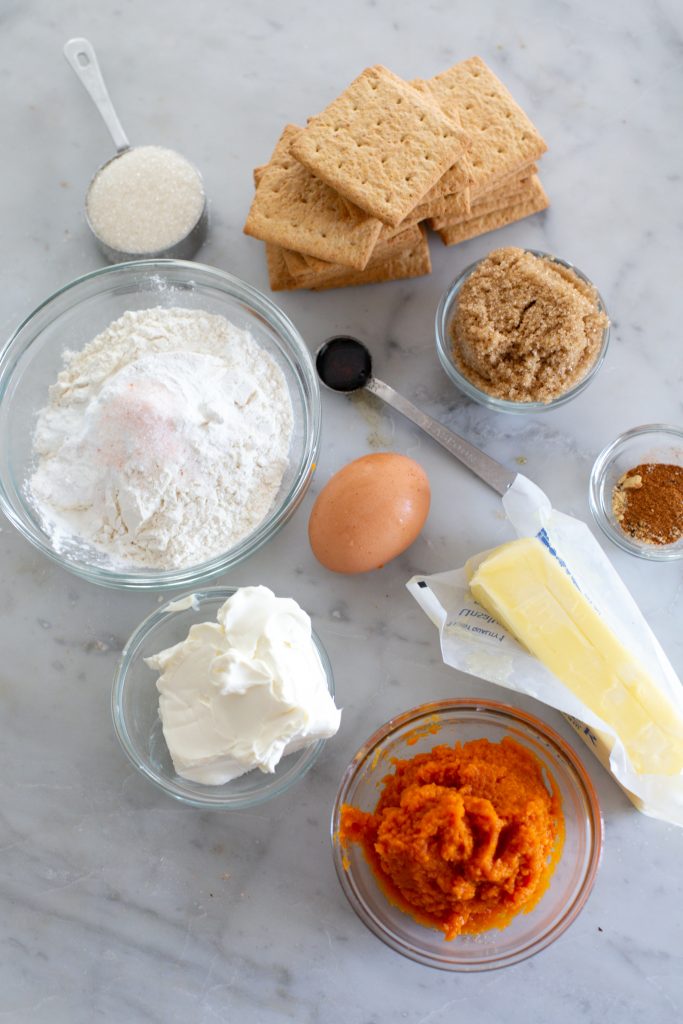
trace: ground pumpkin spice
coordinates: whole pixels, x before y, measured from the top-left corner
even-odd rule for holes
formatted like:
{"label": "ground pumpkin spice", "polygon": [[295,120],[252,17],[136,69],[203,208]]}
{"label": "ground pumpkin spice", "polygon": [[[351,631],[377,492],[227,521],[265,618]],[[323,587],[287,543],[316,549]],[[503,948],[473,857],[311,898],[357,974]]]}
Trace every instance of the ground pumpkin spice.
{"label": "ground pumpkin spice", "polygon": [[358,842],[388,899],[421,923],[442,930],[448,940],[462,933],[474,934],[506,925],[519,910],[531,908],[544,892],[562,848],[564,828],[560,796],[552,779],[550,792],[545,783],[541,763],[528,749],[508,738],[497,744],[482,738],[453,746],[442,745],[408,760],[394,760],[394,772],[383,779],[383,789],[374,813],[367,813],[346,804],[342,808],[339,838],[342,845]]}
{"label": "ground pumpkin spice", "polygon": [[613,491],[612,500],[613,513],[623,531],[631,537],[647,544],[664,545],[675,543],[683,536],[683,466],[661,463],[645,463],[630,469],[620,477]]}

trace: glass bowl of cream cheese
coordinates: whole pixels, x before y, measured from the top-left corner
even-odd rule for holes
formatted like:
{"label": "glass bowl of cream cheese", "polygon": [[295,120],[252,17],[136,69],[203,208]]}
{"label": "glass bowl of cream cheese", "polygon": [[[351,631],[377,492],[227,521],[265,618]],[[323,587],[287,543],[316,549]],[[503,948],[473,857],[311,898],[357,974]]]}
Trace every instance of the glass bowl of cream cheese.
{"label": "glass bowl of cream cheese", "polygon": [[122,588],[155,589],[194,586],[233,567],[270,539],[296,510],[311,480],[319,445],[321,410],[317,379],[308,349],[292,321],[260,291],[220,269],[174,260],[140,260],[99,269],[68,284],[37,307],[16,330],[0,354],[0,507],[20,533],[51,560],[93,583]]}
{"label": "glass bowl of cream cheese", "polygon": [[341,714],[334,704],[334,679],[329,659],[306,614],[293,599],[276,597],[267,587],[212,587],[170,601],[145,618],[124,647],[111,692],[114,729],[125,754],[138,771],[165,793],[188,805],[215,810],[242,809],[270,800],[293,786],[314,765],[327,739],[337,732]]}
{"label": "glass bowl of cream cheese", "polygon": [[596,522],[606,536],[621,549],[635,556],[655,562],[683,559],[683,508],[681,480],[683,472],[683,429],[678,425],[656,423],[636,427],[624,432],[602,450],[592,468],[589,485],[589,504]]}

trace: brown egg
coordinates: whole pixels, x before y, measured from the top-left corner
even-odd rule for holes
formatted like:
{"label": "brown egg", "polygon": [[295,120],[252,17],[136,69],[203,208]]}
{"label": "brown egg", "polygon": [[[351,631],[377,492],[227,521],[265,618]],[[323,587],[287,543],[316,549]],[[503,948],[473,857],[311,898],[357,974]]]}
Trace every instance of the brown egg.
{"label": "brown egg", "polygon": [[360,573],[379,568],[408,548],[420,533],[428,515],[430,503],[430,487],[426,473],[418,463],[406,456],[390,453],[379,453],[364,456],[346,465],[332,477],[317,497],[309,521],[309,539],[314,555],[324,566],[333,571],[347,574]]}

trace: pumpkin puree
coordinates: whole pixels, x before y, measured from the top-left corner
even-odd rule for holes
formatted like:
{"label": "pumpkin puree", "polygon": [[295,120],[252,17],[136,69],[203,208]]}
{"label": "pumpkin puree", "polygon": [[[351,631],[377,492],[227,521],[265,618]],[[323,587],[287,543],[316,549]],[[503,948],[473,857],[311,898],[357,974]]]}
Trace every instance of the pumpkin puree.
{"label": "pumpkin puree", "polygon": [[366,813],[347,805],[342,806],[339,840],[344,847],[350,842],[359,842],[388,899],[419,921],[444,931],[447,940],[463,933],[478,933],[494,927],[503,928],[520,909],[530,910],[544,892],[561,851],[564,829],[560,795],[551,777],[549,793],[540,761],[527,749],[507,737],[497,744],[481,738],[451,747],[442,745],[408,760],[393,760],[395,771],[383,779],[383,789],[374,813]]}

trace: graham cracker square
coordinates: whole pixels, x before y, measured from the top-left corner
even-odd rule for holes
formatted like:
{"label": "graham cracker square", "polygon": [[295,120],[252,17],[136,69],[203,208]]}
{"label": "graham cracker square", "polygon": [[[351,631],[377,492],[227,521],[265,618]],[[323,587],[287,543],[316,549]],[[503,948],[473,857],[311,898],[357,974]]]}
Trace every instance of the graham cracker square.
{"label": "graham cracker square", "polygon": [[335,278],[328,278],[323,282],[314,284],[312,290],[319,291],[335,288],[387,282],[407,279],[429,274],[432,270],[429,247],[425,230],[421,227],[417,227],[418,236],[410,245],[367,267],[363,272],[345,270]]}
{"label": "graham cracker square", "polygon": [[283,249],[267,243],[266,250],[271,290],[299,290],[303,289],[322,290],[359,284],[378,283],[382,281],[417,276],[431,272],[431,265],[427,240],[423,229],[414,226],[384,243],[378,244],[375,254],[363,271],[355,271],[345,267],[331,265],[328,271],[303,275],[291,275],[287,269]]}
{"label": "graham cracker square", "polygon": [[358,269],[366,266],[382,227],[382,222],[359,209],[350,210],[335,192],[294,159],[289,148],[301,131],[297,126],[288,124],[281,135],[268,165],[259,175],[258,186],[244,228],[246,234],[294,251]]}
{"label": "graham cracker square", "polygon": [[297,252],[296,251],[282,248],[283,256],[289,273],[296,277],[329,269],[331,267],[340,267],[341,265],[327,261],[323,261]]}
{"label": "graham cracker square", "polygon": [[469,156],[473,178],[472,187],[474,191],[539,158],[548,149],[545,142],[523,110],[519,107],[503,84],[479,56],[457,64],[425,82],[435,101],[446,114],[454,108],[458,111],[463,128],[470,138]]}
{"label": "graham cracker square", "polygon": [[400,224],[436,182],[466,152],[467,136],[451,117],[446,116],[434,101],[380,65],[367,69],[296,137],[291,146],[291,153],[315,175],[353,203],[392,227]]}
{"label": "graham cracker square", "polygon": [[[282,249],[282,255],[289,273],[295,278],[301,278],[306,286],[312,286],[318,280],[322,281],[329,276],[335,276],[347,269],[342,265],[323,261],[301,255],[290,250]],[[417,226],[418,222],[412,220],[412,214],[399,229],[394,229],[391,235],[380,235],[365,269],[396,255],[404,249],[414,246],[420,239],[420,233]]]}
{"label": "graham cracker square", "polygon": [[529,195],[519,202],[513,202],[505,208],[478,216],[472,216],[465,221],[444,227],[437,231],[445,245],[453,245],[499,228],[546,209],[549,205],[549,200],[537,176],[533,176]]}
{"label": "graham cracker square", "polygon": [[526,198],[533,199],[535,186],[532,175],[510,179],[501,187],[482,194],[472,203],[470,213],[466,215],[455,213],[445,204],[433,215],[429,219],[429,225],[434,231],[459,223],[463,223],[472,218],[478,218],[486,214],[500,210],[521,202]]}
{"label": "graham cracker square", "polygon": [[[446,170],[442,176],[423,198],[420,203],[428,203],[438,198],[457,195],[461,196],[462,211],[469,214],[470,187],[473,179],[471,163],[468,151],[465,151],[453,166]],[[410,84],[425,96],[436,101],[427,81],[420,79],[413,79]],[[461,128],[463,127],[461,118],[456,106],[451,103],[445,113]]]}
{"label": "graham cracker square", "polygon": [[524,165],[516,169],[510,173],[487,182],[482,186],[476,187],[472,186],[470,191],[472,204],[476,202],[481,198],[495,191],[521,179],[530,177],[538,172],[538,167],[534,162]]}

